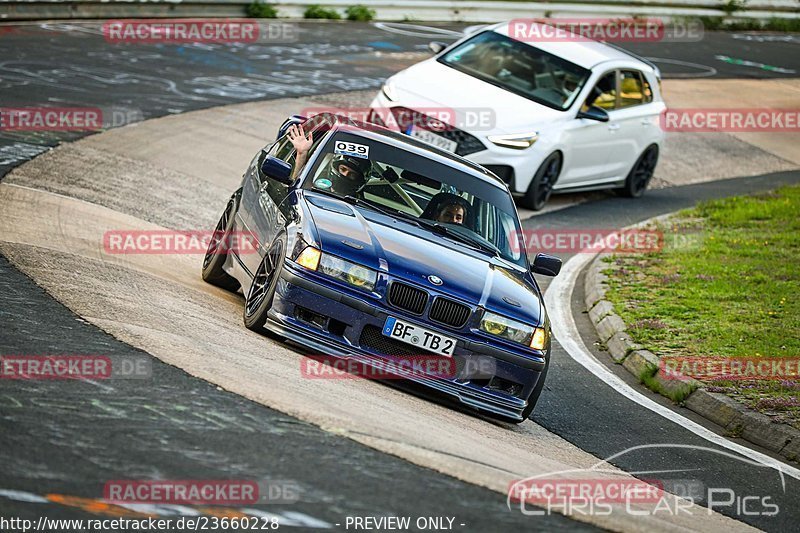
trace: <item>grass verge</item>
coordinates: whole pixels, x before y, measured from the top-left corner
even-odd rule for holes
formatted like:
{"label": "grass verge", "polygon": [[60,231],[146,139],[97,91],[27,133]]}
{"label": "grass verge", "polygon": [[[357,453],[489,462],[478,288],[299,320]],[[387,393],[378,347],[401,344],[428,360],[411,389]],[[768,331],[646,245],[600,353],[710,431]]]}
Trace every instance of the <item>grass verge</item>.
{"label": "grass verge", "polygon": [[[800,185],[761,195],[737,197],[704,203],[693,209],[680,212],[661,228],[664,233],[664,247],[660,252],[632,255],[617,255],[610,259],[608,298],[626,325],[633,340],[661,357],[744,358],[775,358],[796,361],[800,358],[800,205]],[[789,423],[800,429],[800,379],[753,380],[703,379],[709,390],[724,393],[781,422]],[[661,388],[651,375],[641,380],[656,390]]]}

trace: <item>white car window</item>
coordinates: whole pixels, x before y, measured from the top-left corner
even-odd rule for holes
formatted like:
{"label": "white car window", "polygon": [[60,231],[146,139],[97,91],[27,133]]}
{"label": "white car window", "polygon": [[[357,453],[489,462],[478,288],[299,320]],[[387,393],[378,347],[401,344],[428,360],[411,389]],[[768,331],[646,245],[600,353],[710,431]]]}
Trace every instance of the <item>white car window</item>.
{"label": "white car window", "polygon": [[485,31],[458,46],[438,59],[441,63],[521,96],[552,108],[564,111],[571,106],[590,74],[589,70],[532,46],[491,31]]}
{"label": "white car window", "polygon": [[[645,93],[646,93],[641,74],[637,71],[629,70],[622,70],[620,73],[620,100],[619,107],[624,108],[639,105],[646,103]],[[652,94],[648,97],[652,101]]]}
{"label": "white car window", "polygon": [[608,111],[617,109],[617,98],[616,71],[612,71],[604,75],[597,83],[590,93],[590,94],[583,106],[584,110],[591,106],[595,106]]}

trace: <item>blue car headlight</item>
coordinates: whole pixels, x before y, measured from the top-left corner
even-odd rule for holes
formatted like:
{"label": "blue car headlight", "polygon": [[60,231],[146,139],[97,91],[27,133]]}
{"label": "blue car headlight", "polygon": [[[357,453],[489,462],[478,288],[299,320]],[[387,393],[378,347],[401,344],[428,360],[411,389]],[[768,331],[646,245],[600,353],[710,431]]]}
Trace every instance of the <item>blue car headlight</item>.
{"label": "blue car headlight", "polygon": [[535,327],[488,311],[486,311],[482,318],[479,326],[481,330],[492,335],[524,345],[539,350],[544,350],[547,343],[547,332],[542,328]]}
{"label": "blue car headlight", "polygon": [[377,272],[369,268],[323,252],[313,246],[307,245],[293,260],[300,265],[310,270],[315,270],[363,290],[373,291],[377,278]]}
{"label": "blue car headlight", "polygon": [[377,272],[373,270],[329,254],[323,253],[319,266],[318,271],[354,286],[371,292],[374,288],[377,277]]}

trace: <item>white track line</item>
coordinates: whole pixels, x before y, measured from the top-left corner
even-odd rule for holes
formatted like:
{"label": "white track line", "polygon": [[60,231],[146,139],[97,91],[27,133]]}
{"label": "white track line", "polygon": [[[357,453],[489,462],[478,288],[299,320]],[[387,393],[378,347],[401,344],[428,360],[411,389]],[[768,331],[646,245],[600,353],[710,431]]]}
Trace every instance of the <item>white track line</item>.
{"label": "white track line", "polygon": [[411,36],[427,38],[434,38],[438,37],[449,38],[460,38],[464,36],[464,32],[429,26],[400,23],[380,22],[374,22],[373,26],[382,30],[392,33]]}
{"label": "white track line", "polygon": [[671,78],[696,78],[711,77],[717,74],[717,69],[711,66],[695,63],[672,59],[653,57],[644,58],[655,63],[675,65],[698,69],[701,72],[693,73],[673,73],[667,74]]}
{"label": "white track line", "polygon": [[550,316],[555,337],[571,358],[580,364],[613,389],[627,398],[714,444],[732,451],[800,480],[800,470],[771,457],[747,447],[734,443],[670,409],[655,402],[634,389],[594,357],[584,344],[574,320],[570,304],[573,290],[581,270],[596,255],[589,253],[578,253],[565,264],[560,273],[549,286],[545,295],[546,307]]}

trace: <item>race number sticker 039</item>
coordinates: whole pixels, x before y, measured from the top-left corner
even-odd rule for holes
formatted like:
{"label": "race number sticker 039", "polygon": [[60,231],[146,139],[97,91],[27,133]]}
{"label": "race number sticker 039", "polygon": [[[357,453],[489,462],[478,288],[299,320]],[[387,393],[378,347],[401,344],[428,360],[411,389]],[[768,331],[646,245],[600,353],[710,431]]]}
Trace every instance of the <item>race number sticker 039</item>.
{"label": "race number sticker 039", "polygon": [[369,146],[350,142],[340,141],[336,141],[334,149],[334,153],[344,155],[367,159],[369,158]]}

